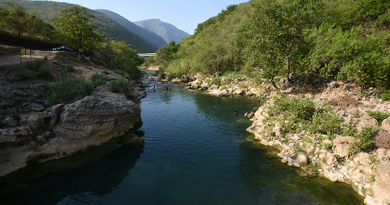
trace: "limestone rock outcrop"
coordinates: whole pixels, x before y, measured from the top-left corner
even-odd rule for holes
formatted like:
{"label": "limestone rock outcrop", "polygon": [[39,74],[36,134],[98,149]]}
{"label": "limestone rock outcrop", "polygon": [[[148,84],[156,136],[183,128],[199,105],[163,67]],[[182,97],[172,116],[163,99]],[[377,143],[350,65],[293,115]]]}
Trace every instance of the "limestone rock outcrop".
{"label": "limestone rock outcrop", "polygon": [[[112,139],[123,135],[141,122],[139,105],[129,100],[127,100],[125,96],[107,91],[94,91],[91,95],[84,98],[73,103],[65,105],[61,104],[53,107],[43,112],[36,113],[24,120],[24,125],[16,127],[4,129],[0,129],[0,162],[0,177],[24,167],[31,161],[39,163],[70,156],[77,152],[85,150],[91,147],[97,147]],[[133,133],[129,140],[136,137]],[[46,129],[50,127],[54,129],[51,131]]]}
{"label": "limestone rock outcrop", "polygon": [[375,195],[378,200],[379,198],[379,204],[390,204],[390,163],[382,163],[376,167],[376,181],[373,187],[373,190]]}

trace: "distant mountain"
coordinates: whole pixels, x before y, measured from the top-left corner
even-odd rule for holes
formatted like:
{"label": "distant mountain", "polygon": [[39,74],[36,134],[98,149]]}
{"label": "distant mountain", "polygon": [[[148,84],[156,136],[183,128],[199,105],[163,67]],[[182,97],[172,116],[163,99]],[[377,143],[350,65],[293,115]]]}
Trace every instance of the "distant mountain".
{"label": "distant mountain", "polygon": [[[96,11],[87,8],[88,12],[96,17],[91,22],[97,26],[98,26],[97,32],[104,34],[107,40],[123,41],[127,44],[130,44],[130,47],[137,50],[137,52],[147,53],[148,52],[155,52],[157,49],[157,47],[153,45],[146,40],[134,33],[125,28],[110,18]],[[27,12],[36,12],[44,21],[53,22],[52,17],[61,15],[59,9],[69,8],[75,5],[74,4],[46,1],[30,1],[14,0],[14,2],[23,5]],[[4,2],[9,0],[0,0],[0,7],[6,8]]]}
{"label": "distant mountain", "polygon": [[151,20],[146,20],[134,22],[137,25],[155,33],[163,38],[168,44],[172,41],[174,41],[177,43],[181,42],[183,38],[184,38],[191,35],[187,33],[181,30],[180,30],[173,25],[168,23],[163,22],[159,19],[149,19]]}
{"label": "distant mountain", "polygon": [[142,38],[146,40],[156,47],[159,48],[165,45],[167,45],[166,41],[161,37],[158,35],[150,31],[131,22],[117,13],[108,10],[102,9],[98,9],[94,11],[99,12],[115,21],[121,25],[125,28],[141,37]]}

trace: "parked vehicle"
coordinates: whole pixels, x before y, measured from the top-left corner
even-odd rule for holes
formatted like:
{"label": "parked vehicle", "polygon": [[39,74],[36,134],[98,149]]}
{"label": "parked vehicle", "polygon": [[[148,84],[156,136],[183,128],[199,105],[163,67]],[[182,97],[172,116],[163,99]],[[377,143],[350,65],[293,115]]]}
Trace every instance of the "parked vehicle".
{"label": "parked vehicle", "polygon": [[59,46],[61,47],[53,48],[53,50],[58,51],[71,51],[71,52],[75,51],[71,48],[67,46]]}

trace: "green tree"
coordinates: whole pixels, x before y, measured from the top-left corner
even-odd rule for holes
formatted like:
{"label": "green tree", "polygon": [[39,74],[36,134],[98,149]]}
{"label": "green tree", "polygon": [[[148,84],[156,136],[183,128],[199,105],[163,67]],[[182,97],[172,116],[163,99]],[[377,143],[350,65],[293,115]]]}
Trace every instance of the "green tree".
{"label": "green tree", "polygon": [[10,2],[5,2],[5,4],[13,9],[9,11],[9,13],[8,17],[6,20],[7,28],[19,36],[21,36],[25,31],[26,33],[26,27],[28,20],[28,13],[26,13],[24,7],[20,4],[16,4],[12,1],[8,1]]}
{"label": "green tree", "polygon": [[280,2],[276,0],[260,0],[252,3],[253,10],[249,14],[248,21],[239,29],[240,39],[240,44],[243,48],[244,60],[246,68],[259,67],[263,72],[263,77],[270,80],[275,88],[279,89],[274,82],[274,78],[278,75],[285,75],[288,82],[293,65],[297,63],[294,59],[296,53],[299,52],[299,45],[303,43],[303,31],[312,25],[312,21],[315,17],[316,10],[321,6],[321,0],[284,0]]}
{"label": "green tree", "polygon": [[381,87],[385,87],[390,84],[388,79],[390,71],[389,65],[390,59],[390,53],[388,39],[388,35],[383,35],[369,36],[364,34],[364,29],[360,26],[345,31],[340,27],[335,28],[331,25],[325,24],[318,29],[313,29],[309,37],[315,43],[307,59],[312,70],[321,74],[327,77],[335,77],[341,80],[351,80],[363,86],[373,85]]}
{"label": "green tree", "polygon": [[101,44],[97,48],[94,53],[94,58],[102,63],[106,67],[110,68],[112,70],[117,70],[117,69],[125,71],[129,74],[132,79],[139,79],[141,76],[138,66],[141,64],[141,60],[134,50],[129,47],[129,46],[122,42],[111,41],[107,41]]}
{"label": "green tree", "polygon": [[[89,23],[94,16],[88,13],[84,7],[76,6],[66,9],[60,9],[60,17],[54,17],[55,22],[54,24],[57,29],[56,37],[60,38],[63,42],[67,42],[68,45],[78,50],[80,49],[87,49],[93,47],[93,44],[97,42],[102,41],[102,36],[94,31],[98,27],[95,25]],[[84,57],[83,56],[82,52],[80,52],[80,58]]]}
{"label": "green tree", "polygon": [[174,58],[174,54],[177,53],[178,49],[179,49],[179,45],[176,45],[175,41],[171,41],[169,44],[162,47],[157,50],[155,57],[155,59],[158,64],[163,69],[165,69]]}

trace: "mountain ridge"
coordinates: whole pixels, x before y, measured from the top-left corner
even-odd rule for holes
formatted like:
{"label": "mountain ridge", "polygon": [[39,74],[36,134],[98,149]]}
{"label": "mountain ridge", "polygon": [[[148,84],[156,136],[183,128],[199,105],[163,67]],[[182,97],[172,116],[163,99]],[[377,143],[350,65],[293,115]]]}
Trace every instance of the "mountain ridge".
{"label": "mountain ridge", "polygon": [[146,29],[135,24],[122,16],[121,15],[109,10],[103,9],[98,9],[94,10],[110,18],[115,21],[122,26],[132,32],[136,34],[147,41],[153,45],[157,48],[159,48],[165,45],[167,45],[166,41],[161,37],[155,33],[152,32],[147,29]]}
{"label": "mountain ridge", "polygon": [[181,42],[183,38],[190,36],[190,34],[179,29],[175,26],[169,23],[164,22],[159,19],[148,19],[146,20],[139,21],[133,22],[133,23],[150,31],[162,37],[167,43],[168,44],[172,41],[176,41],[174,42],[179,43]]}

